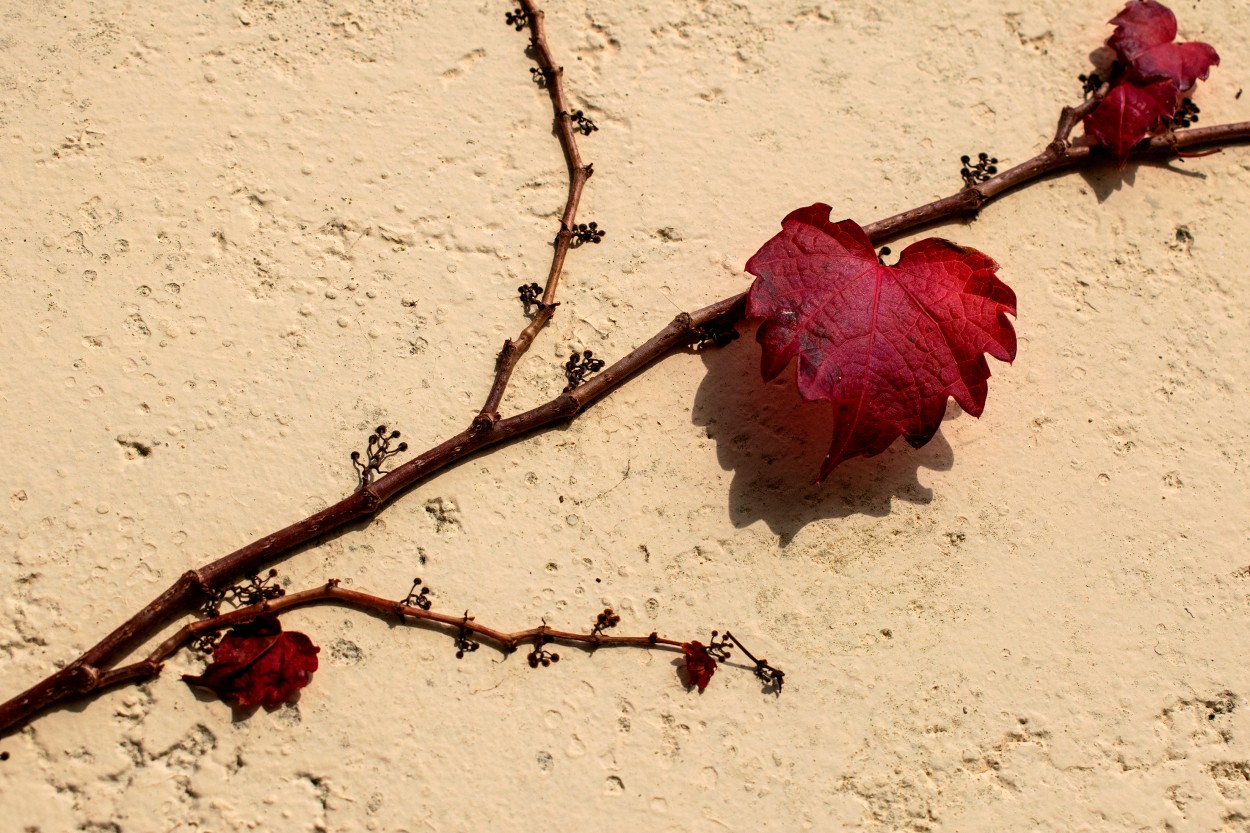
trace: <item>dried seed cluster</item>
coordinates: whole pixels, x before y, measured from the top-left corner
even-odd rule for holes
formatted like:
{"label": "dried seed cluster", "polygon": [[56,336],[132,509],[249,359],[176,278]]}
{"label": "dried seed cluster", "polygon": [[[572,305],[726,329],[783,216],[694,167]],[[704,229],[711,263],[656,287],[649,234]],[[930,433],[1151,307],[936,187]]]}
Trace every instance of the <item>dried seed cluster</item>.
{"label": "dried seed cluster", "polygon": [[968,155],[961,156],[962,167],[960,172],[966,187],[974,187],[987,181],[998,173],[997,163],[998,159],[994,157],[989,157],[987,153],[980,152],[974,164]]}
{"label": "dried seed cluster", "polygon": [[1101,87],[1103,80],[1098,73],[1090,73],[1089,75],[1081,74],[1077,77],[1082,83],[1085,99],[1093,94]]}
{"label": "dried seed cluster", "polygon": [[527,285],[518,286],[518,293],[526,313],[529,313],[531,306],[535,307],[537,311],[541,311],[547,308],[548,305],[542,302],[541,298],[543,293],[543,288],[538,284],[533,282]]}
{"label": "dried seed cluster", "polygon": [[571,230],[575,239],[580,243],[600,243],[607,231],[599,229],[597,222],[591,222],[588,224],[577,224]]}
{"label": "dried seed cluster", "polygon": [[538,67],[532,67],[530,70],[532,79],[539,88],[546,88],[553,77],[554,73],[546,68]]}
{"label": "dried seed cluster", "polygon": [[430,590],[429,586],[423,586],[422,578],[418,577],[414,579],[412,587],[401,603],[406,606],[413,607],[428,611],[432,606],[432,602],[429,596]]}
{"label": "dried seed cluster", "polygon": [[1199,121],[1200,108],[1189,98],[1184,97],[1177,111],[1171,118],[1172,127],[1188,128]]}
{"label": "dried seed cluster", "polygon": [[582,110],[579,109],[567,115],[573,123],[575,129],[587,136],[599,129],[589,117],[585,116]]}
{"label": "dried seed cluster", "polygon": [[381,465],[389,458],[407,450],[408,446],[406,442],[401,442],[392,449],[391,442],[402,436],[398,430],[387,432],[387,425],[379,425],[369,437],[364,461],[359,451],[352,452],[351,459],[360,479],[359,488],[362,488],[372,482],[376,475],[382,474]]}
{"label": "dried seed cluster", "polygon": [[592,630],[592,636],[600,635],[607,630],[617,626],[620,622],[620,616],[614,613],[611,608],[605,608],[597,617],[596,622]]}
{"label": "dried seed cluster", "polygon": [[544,667],[548,667],[553,663],[559,662],[560,658],[559,654],[547,650],[545,647],[554,641],[553,637],[542,635],[535,638],[535,647],[527,656],[527,660],[531,668]]}
{"label": "dried seed cluster", "polygon": [[505,20],[508,25],[513,25],[517,32],[523,30],[529,23],[531,19],[530,13],[519,7],[505,15]]}
{"label": "dried seed cluster", "polygon": [[471,638],[471,632],[467,625],[471,619],[468,615],[466,610],[462,623],[454,640],[454,645],[457,659],[462,659],[466,653],[476,652],[480,647],[480,643]]}
{"label": "dried seed cluster", "polygon": [[285,595],[285,590],[275,583],[277,569],[271,569],[263,576],[256,574],[250,575],[242,582],[219,589],[210,589],[204,590],[209,599],[202,605],[201,610],[207,618],[220,615],[220,607],[223,602],[228,602],[235,608],[247,607],[265,601],[277,599]]}
{"label": "dried seed cluster", "polygon": [[591,350],[585,350],[581,353],[573,352],[564,367],[567,382],[566,392],[575,389],[585,382],[588,376],[602,369],[606,365],[603,360],[595,358]]}
{"label": "dried seed cluster", "polygon": [[712,321],[695,329],[692,347],[697,350],[702,350],[714,347],[722,348],[739,338],[739,332],[735,329],[733,320],[728,318],[720,318]]}

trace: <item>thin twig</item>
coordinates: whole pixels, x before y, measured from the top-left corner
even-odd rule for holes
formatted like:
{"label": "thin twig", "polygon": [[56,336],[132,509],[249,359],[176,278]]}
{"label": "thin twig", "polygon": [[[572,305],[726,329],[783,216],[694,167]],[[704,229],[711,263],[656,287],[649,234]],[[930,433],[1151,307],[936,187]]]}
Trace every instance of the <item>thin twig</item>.
{"label": "thin twig", "polygon": [[544,625],[517,631],[508,632],[484,625],[468,614],[456,615],[441,613],[363,592],[341,587],[338,580],[331,580],[322,586],[261,602],[188,624],[163,641],[142,660],[98,674],[98,688],[155,677],[161,672],[164,662],[186,644],[200,637],[251,621],[266,613],[276,614],[311,605],[328,604],[356,608],[387,618],[399,617],[404,623],[432,625],[455,637],[460,645],[469,634],[492,643],[505,654],[512,653],[525,642],[538,641],[544,645],[554,643],[584,647],[591,650],[601,647],[631,647],[681,651],[682,642],[659,636],[655,632],[640,636],[618,636],[605,634],[597,627],[588,632],[564,631]]}
{"label": "thin twig", "polygon": [[1110,91],[1111,83],[1104,83],[1080,104],[1075,106],[1066,106],[1062,108],[1055,135],[1050,146],[1057,153],[1064,153],[1070,146],[1070,135],[1075,126],[1094,111]]}
{"label": "thin twig", "polygon": [[529,28],[531,47],[552,102],[557,130],[568,168],[569,188],[560,228],[554,242],[553,254],[545,286],[535,315],[516,338],[506,340],[498,357],[494,379],[485,401],[473,425],[482,431],[500,419],[499,408],[516,365],[551,318],[558,304],[556,298],[565,259],[574,239],[575,221],[583,189],[593,170],[593,165],[583,163],[575,133],[575,118],[565,92],[563,67],[557,64],[547,41],[544,12],[530,0],[520,0],[521,20]]}

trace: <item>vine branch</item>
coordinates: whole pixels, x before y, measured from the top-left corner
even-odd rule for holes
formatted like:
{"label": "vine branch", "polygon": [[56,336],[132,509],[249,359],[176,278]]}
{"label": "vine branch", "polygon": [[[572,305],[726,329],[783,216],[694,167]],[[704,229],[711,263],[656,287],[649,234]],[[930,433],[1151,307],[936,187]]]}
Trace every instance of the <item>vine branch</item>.
{"label": "vine branch", "polygon": [[[497,412],[515,365],[554,312],[556,293],[565,258],[577,233],[574,220],[581,193],[593,169],[581,160],[574,134],[583,121],[569,112],[561,67],[555,63],[546,40],[542,11],[530,0],[519,0],[523,16],[509,15],[509,22],[529,26],[532,49],[555,110],[558,131],[570,173],[568,196],[539,310],[517,338],[506,340],[485,405],[467,428],[389,472],[363,482],[357,491],[335,504],[181,576],[179,580],[73,662],[0,706],[0,736],[7,734],[34,715],[59,702],[151,674],[147,661],[111,669],[137,644],[228,585],[236,577],[255,573],[317,538],[376,515],[390,501],[441,470],[484,449],[569,420],[657,360],[677,350],[705,341],[707,332],[725,330],[745,314],[745,293],[736,294],[691,313],[682,313],[644,343],[597,374],[539,406],[504,419]],[[1106,165],[1110,158],[1098,149],[1071,143],[1068,137],[1077,123],[1090,111],[1099,92],[1079,105],[1063,109],[1054,138],[1040,154],[979,184],[967,185],[956,193],[863,227],[869,238],[878,245],[914,230],[956,217],[975,215],[982,207],[1006,193],[1049,176]],[[1160,161],[1250,141],[1250,121],[1168,132],[1140,144],[1129,157],[1139,161]],[[337,588],[316,591],[344,604],[353,592]],[[488,631],[501,644],[524,636]],[[561,638],[574,639],[578,636],[547,630]]]}
{"label": "vine branch", "polygon": [[143,659],[96,674],[96,687],[100,689],[155,677],[161,672],[164,662],[185,645],[206,635],[249,622],[266,613],[276,614],[302,607],[325,604],[355,608],[387,618],[397,617],[406,624],[422,624],[436,628],[455,638],[458,645],[463,645],[470,635],[492,644],[505,654],[512,654],[525,642],[545,645],[554,643],[584,647],[591,650],[601,647],[632,647],[682,652],[682,642],[659,636],[655,632],[639,636],[606,635],[598,625],[588,632],[565,631],[544,625],[516,631],[505,631],[482,624],[469,614],[455,615],[432,611],[419,604],[411,604],[341,587],[338,579],[332,579],[322,586],[260,602],[187,624],[159,644]]}
{"label": "vine branch", "polygon": [[593,173],[593,164],[583,163],[576,137],[577,131],[587,135],[592,131],[583,125],[593,125],[580,110],[572,112],[565,90],[563,67],[557,64],[547,41],[544,12],[530,0],[519,0],[519,12],[510,13],[506,20],[519,28],[528,27],[530,32],[530,49],[537,63],[539,75],[551,99],[555,117],[555,124],[568,169],[568,195],[555,241],[548,275],[540,300],[531,298],[530,302],[536,301],[536,313],[517,338],[505,340],[497,361],[495,375],[484,404],[474,422],[477,430],[485,430],[500,419],[499,408],[515,367],[555,312],[557,291],[567,254],[577,236],[576,216],[585,184]]}
{"label": "vine branch", "polygon": [[[907,233],[959,216],[973,216],[986,204],[1005,193],[1048,176],[1108,164],[1109,158],[1101,149],[1085,145],[1073,145],[1068,137],[1075,125],[1096,106],[1100,99],[1097,94],[1078,106],[1063,108],[1055,138],[1041,153],[1026,161],[994,176],[979,185],[966,186],[955,193],[863,227],[868,237],[876,244],[887,242]],[[1172,131],[1151,138],[1134,149],[1129,158],[1138,161],[1163,161],[1181,158],[1182,154],[1250,142],[1250,121]]]}

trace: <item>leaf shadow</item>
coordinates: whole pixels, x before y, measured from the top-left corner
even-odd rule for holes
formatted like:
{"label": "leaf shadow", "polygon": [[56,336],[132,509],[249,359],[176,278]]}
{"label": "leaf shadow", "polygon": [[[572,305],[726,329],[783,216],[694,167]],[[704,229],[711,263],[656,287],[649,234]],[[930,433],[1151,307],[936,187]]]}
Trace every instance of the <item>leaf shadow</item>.
{"label": "leaf shadow", "polygon": [[[831,433],[831,412],[826,404],[803,401],[795,385],[793,365],[771,383],[762,381],[759,371],[760,350],[754,340],[745,336],[727,348],[706,350],[702,355],[707,372],[695,396],[692,422],[706,428],[708,437],[716,442],[718,460],[723,469],[734,472],[728,501],[731,521],[740,529],[762,519],[784,543],[813,521],[863,514],[875,517],[887,516],[895,499],[918,505],[929,504],[934,494],[918,481],[920,468],[947,472],[953,465],[953,450],[939,432],[927,445],[917,451],[900,440],[878,457],[853,459],[839,466],[820,486],[814,482]],[[959,412],[954,407],[948,418]]]}
{"label": "leaf shadow", "polygon": [[1117,169],[1113,163],[1109,161],[1106,165],[1082,170],[1079,175],[1094,194],[1099,205],[1105,202],[1118,191],[1126,187],[1133,187],[1135,183],[1136,171],[1136,165],[1128,165],[1121,169]]}

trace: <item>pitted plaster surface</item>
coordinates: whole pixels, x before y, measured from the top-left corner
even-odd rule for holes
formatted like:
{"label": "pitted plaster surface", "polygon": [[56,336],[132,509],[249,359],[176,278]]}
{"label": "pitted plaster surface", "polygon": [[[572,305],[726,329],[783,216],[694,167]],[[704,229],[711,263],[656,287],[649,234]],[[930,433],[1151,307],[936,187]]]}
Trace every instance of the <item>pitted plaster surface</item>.
{"label": "pitted plaster surface", "polygon": [[[668,655],[567,650],[558,666],[536,670],[486,649],[458,661],[447,637],[339,608],[301,609],[284,620],[322,645],[321,668],[296,705],[244,717],[178,681],[201,666],[181,653],[157,681],[56,710],[0,742],[0,829],[18,831],[753,831],[1250,830],[1250,473],[1250,257],[1246,252],[1250,151],[1242,147],[1197,160],[1047,180],[937,233],[991,254],[1019,298],[1019,360],[995,367],[984,418],[951,414],[932,444],[845,464],[822,487],[811,485],[827,440],[827,411],[759,378],[755,341],[667,359],[570,424],[470,460],[405,496],[375,521],[277,565],[293,589],[328,580],[400,599],[419,574],[439,607],[513,630],[539,623],[588,628],[605,605],[622,614],[621,631],[698,638],[727,625],[789,674],[782,697],[764,696],[748,672],[723,668],[702,696],[682,688]],[[567,182],[546,93],[532,83],[524,43],[497,2],[5,2],[0,2],[0,450],[0,697],[9,697],[81,652],[188,569],[336,501],[355,485],[348,455],[382,421],[422,449],[464,427],[485,395],[499,344],[524,326],[516,286],[543,279]],[[504,407],[511,413],[555,396],[572,349],[618,358],[684,311],[746,288],[742,265],[791,209],[820,200],[864,224],[956,190],[960,155],[986,150],[1011,165],[1041,150],[1118,6],[1061,0],[941,3],[687,0],[666,3],[568,1],[545,7],[572,101],[601,127],[581,144],[594,169],[579,216],[608,230],[604,242],[571,253],[558,313],[516,375]],[[1198,92],[1204,125],[1248,118],[1250,32],[1244,2],[1176,4],[1183,37],[1213,42],[1225,59]]]}

